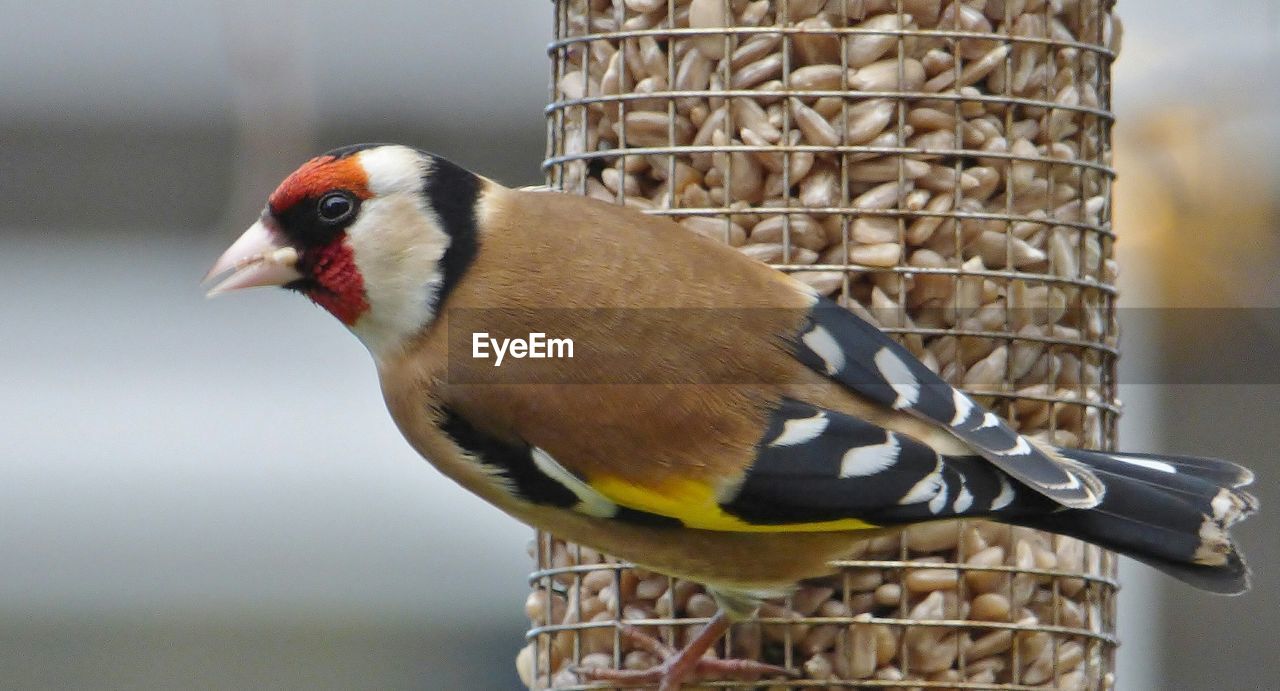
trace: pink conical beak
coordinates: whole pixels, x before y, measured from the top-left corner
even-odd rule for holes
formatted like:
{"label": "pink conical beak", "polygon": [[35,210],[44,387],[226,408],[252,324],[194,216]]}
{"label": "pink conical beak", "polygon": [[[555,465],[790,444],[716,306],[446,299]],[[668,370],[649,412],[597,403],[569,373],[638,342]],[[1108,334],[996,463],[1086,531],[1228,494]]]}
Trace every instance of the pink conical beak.
{"label": "pink conical beak", "polygon": [[228,292],[251,287],[284,285],[304,277],[297,269],[298,253],[294,247],[280,245],[276,242],[270,229],[260,220],[253,225],[220,256],[203,280],[207,282],[229,271],[235,271],[207,292],[207,297],[212,297]]}

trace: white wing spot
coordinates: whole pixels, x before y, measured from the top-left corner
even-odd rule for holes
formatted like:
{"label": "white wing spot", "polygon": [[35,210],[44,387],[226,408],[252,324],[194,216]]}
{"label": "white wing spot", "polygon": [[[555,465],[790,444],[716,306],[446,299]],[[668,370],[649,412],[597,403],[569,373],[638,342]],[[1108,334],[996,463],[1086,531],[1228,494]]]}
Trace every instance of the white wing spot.
{"label": "white wing spot", "polygon": [[824,327],[815,325],[811,330],[802,336],[802,341],[807,347],[821,358],[825,364],[828,375],[833,375],[843,369],[845,362],[844,352],[831,334]]}
{"label": "white wing spot", "polygon": [[1006,450],[997,452],[1000,455],[1004,456],[1025,455],[1031,453],[1031,448],[1027,441],[1024,437],[1019,436],[1014,446]]}
{"label": "white wing spot", "polygon": [[931,510],[939,495],[943,496],[943,500],[945,504],[945,483],[941,474],[941,459],[939,459],[934,471],[925,476],[910,489],[899,501],[900,505],[914,504],[929,501]]}
{"label": "white wing spot", "polygon": [[813,417],[801,419],[792,419],[784,421],[783,432],[768,445],[772,447],[787,446],[805,443],[816,438],[826,430],[829,420],[824,413],[820,412]]}
{"label": "white wing spot", "polygon": [[892,405],[893,409],[902,409],[915,404],[919,398],[921,389],[918,379],[913,375],[905,362],[887,347],[880,349],[874,357],[875,364],[886,381],[896,391],[897,397]]}
{"label": "white wing spot", "polygon": [[1200,544],[1197,548],[1192,559],[1194,563],[1213,566],[1225,564],[1231,549],[1230,537],[1224,527],[1217,521],[1209,516],[1205,516],[1199,531]]}
{"label": "white wing spot", "polygon": [[1011,484],[1005,475],[1001,474],[998,476],[1001,486],[1001,491],[992,501],[990,508],[993,511],[1001,510],[1011,504],[1015,497],[1015,493]]}
{"label": "white wing spot", "polygon": [[1220,523],[1230,524],[1226,519],[1233,511],[1236,507],[1237,503],[1233,501],[1230,491],[1224,488],[1218,492],[1210,503],[1213,514],[1213,519]]}
{"label": "white wing spot", "polygon": [[994,413],[988,412],[984,415],[983,421],[977,429],[988,428],[993,428],[1000,425],[1000,420]]}
{"label": "white wing spot", "polygon": [[1069,470],[1063,470],[1068,478],[1066,482],[1058,483],[1042,483],[1044,487],[1057,490],[1062,490],[1075,489],[1081,487],[1081,482],[1076,473]]}
{"label": "white wing spot", "polygon": [[948,499],[945,482],[940,482],[939,492],[928,502],[928,507],[931,512],[935,514],[940,514],[945,507]]}
{"label": "white wing spot", "polygon": [[963,513],[971,507],[973,502],[973,496],[966,486],[962,485],[958,494],[953,504],[953,509],[956,514]]}
{"label": "white wing spot", "polygon": [[545,475],[568,489],[580,500],[574,508],[579,512],[587,515],[605,518],[613,517],[617,512],[618,506],[599,493],[559,464],[555,459],[542,449],[534,447],[531,454],[535,465]]}
{"label": "white wing spot", "polygon": [[976,406],[970,398],[962,392],[957,389],[953,389],[953,403],[955,410],[955,415],[950,423],[952,427],[958,426],[966,420]]}
{"label": "white wing spot", "polygon": [[1117,461],[1150,469],[1172,474],[1176,474],[1177,471],[1175,467],[1165,462],[1155,460],[1129,457],[1118,455],[1113,455],[1110,457]]}
{"label": "white wing spot", "polygon": [[870,476],[878,473],[890,467],[897,462],[900,448],[896,434],[888,433],[888,438],[884,443],[857,447],[851,449],[845,453],[842,459],[839,476],[841,478]]}

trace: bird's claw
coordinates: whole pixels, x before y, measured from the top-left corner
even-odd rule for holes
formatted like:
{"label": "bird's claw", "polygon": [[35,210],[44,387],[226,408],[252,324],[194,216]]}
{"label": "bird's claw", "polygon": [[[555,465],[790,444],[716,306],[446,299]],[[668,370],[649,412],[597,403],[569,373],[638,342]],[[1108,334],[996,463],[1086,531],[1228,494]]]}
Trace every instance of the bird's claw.
{"label": "bird's claw", "polygon": [[724,659],[700,656],[695,660],[684,659],[685,650],[678,651],[649,635],[632,626],[620,625],[621,633],[638,648],[659,658],[663,661],[649,669],[634,670],[570,667],[571,671],[587,682],[597,681],[640,686],[657,684],[659,691],[677,691],[684,682],[692,680],[725,680],[755,681],[764,678],[797,678],[801,675],[794,670],[754,660],[736,659]]}

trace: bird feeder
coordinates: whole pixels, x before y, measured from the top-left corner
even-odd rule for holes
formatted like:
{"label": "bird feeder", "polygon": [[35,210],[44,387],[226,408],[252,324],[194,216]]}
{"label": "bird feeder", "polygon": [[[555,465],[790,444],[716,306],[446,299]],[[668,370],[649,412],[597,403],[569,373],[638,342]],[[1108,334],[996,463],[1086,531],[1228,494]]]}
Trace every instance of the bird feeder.
{"label": "bird feeder", "polygon": [[[1035,438],[1065,446],[1110,449],[1116,442],[1116,338],[1112,211],[1110,72],[1121,33],[1110,2],[1102,0],[556,0],[546,170],[548,185],[662,215],[800,279],[886,330],[930,367]],[[1116,557],[1078,540],[984,521],[923,524],[852,546],[832,577],[805,582],[792,597],[765,605],[756,621],[735,625],[716,653],[785,665],[803,674],[799,680],[713,683],[717,688],[821,688],[1110,689],[1114,684]],[[658,661],[618,632],[625,622],[679,648],[716,609],[699,586],[638,569],[542,532],[533,544],[528,644],[516,660],[523,680],[530,688],[590,689],[571,667],[647,668]]]}

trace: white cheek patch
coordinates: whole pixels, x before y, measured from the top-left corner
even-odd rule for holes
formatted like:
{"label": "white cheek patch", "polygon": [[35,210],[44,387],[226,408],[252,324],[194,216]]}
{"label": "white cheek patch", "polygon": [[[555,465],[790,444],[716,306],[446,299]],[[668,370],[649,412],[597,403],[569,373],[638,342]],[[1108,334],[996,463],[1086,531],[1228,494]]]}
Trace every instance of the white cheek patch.
{"label": "white cheek patch", "polygon": [[370,307],[351,328],[376,357],[389,354],[409,336],[419,331],[433,319],[431,301],[442,279],[440,261],[452,240],[424,210],[419,195],[412,192],[371,199],[363,202],[359,219],[348,228],[346,241],[352,249],[356,266],[363,279],[366,297]]}
{"label": "white cheek patch", "polygon": [[400,193],[412,193],[421,188],[422,180],[425,172],[421,156],[411,149],[401,146],[381,146],[359,152],[360,162],[367,176],[367,188],[376,197],[382,197]]}

